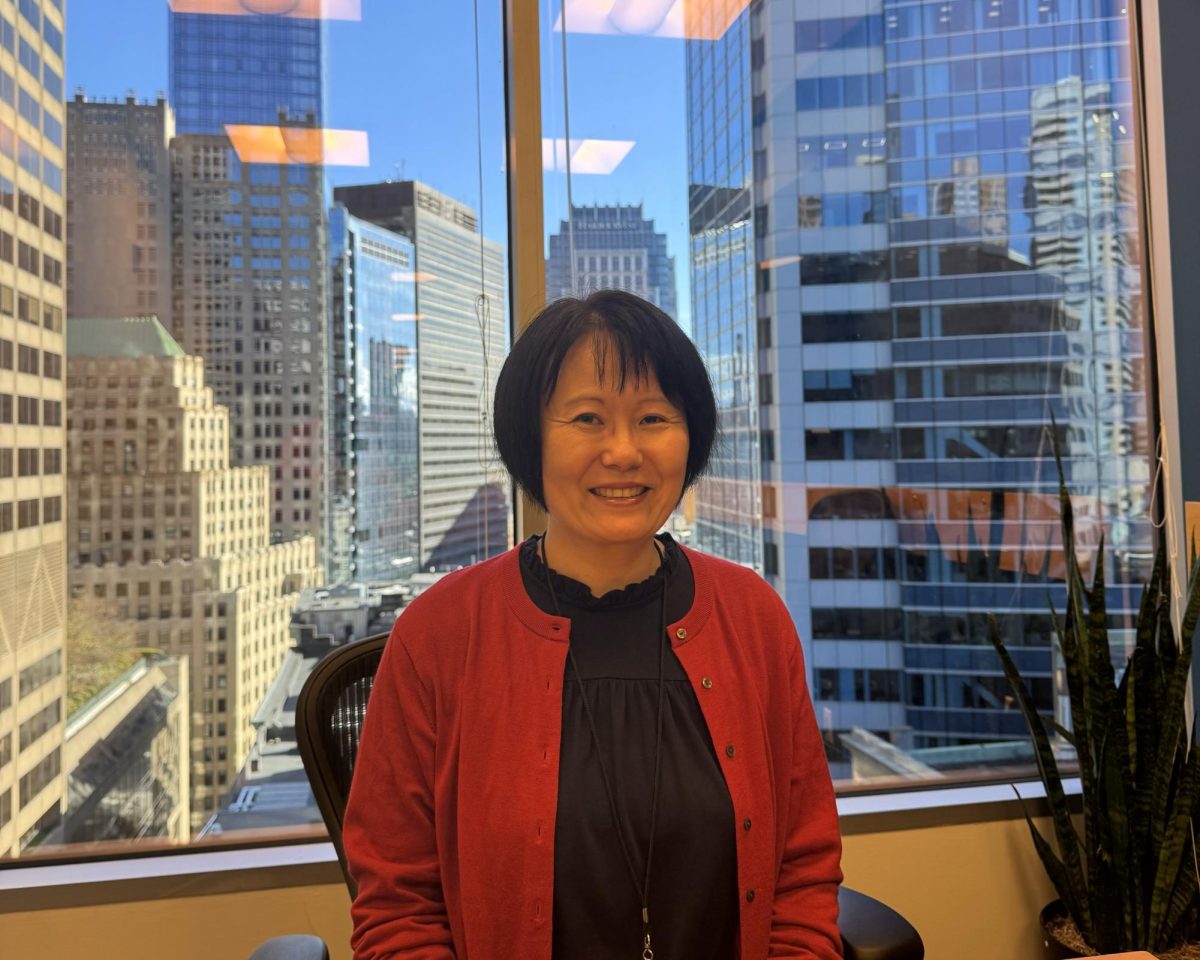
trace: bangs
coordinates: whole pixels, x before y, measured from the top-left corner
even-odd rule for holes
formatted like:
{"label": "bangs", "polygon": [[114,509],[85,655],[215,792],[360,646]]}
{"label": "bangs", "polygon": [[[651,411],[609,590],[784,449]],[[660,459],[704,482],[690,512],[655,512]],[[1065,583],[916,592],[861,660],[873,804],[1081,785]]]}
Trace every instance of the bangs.
{"label": "bangs", "polygon": [[541,394],[542,402],[548,402],[555,389],[560,369],[567,354],[580,343],[589,343],[593,354],[597,383],[613,387],[620,393],[631,383],[636,388],[648,383],[652,374],[667,399],[677,406],[683,407],[683,391],[678,383],[673,382],[670,344],[657,338],[641,324],[635,329],[632,324],[620,322],[620,318],[592,313],[581,320],[576,331],[566,331],[543,379]]}

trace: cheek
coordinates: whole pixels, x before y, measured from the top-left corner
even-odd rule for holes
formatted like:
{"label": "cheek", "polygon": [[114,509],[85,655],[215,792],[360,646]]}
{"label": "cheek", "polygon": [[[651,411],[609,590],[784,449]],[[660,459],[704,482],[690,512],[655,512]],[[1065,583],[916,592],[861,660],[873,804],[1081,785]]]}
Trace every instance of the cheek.
{"label": "cheek", "polygon": [[580,455],[580,451],[566,442],[559,441],[543,450],[542,468],[543,484],[547,491],[547,495],[552,495],[550,488],[564,489],[578,479],[587,466],[587,458]]}

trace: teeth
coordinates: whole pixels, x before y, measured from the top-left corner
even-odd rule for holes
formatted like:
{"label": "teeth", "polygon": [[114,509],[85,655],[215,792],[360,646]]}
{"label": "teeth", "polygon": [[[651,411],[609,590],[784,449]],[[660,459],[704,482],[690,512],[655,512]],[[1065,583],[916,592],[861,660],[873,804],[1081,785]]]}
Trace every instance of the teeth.
{"label": "teeth", "polygon": [[630,487],[628,488],[595,488],[594,492],[601,496],[614,498],[629,497],[635,497],[649,488],[644,487]]}

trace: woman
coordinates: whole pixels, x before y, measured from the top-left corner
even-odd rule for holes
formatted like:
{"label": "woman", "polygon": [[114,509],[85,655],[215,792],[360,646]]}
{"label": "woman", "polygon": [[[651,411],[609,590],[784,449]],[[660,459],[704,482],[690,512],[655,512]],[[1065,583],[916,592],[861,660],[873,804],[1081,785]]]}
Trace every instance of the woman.
{"label": "woman", "polygon": [[412,603],[397,622],[376,676],[345,819],[343,844],[358,891],[353,907],[355,958],[494,960],[709,960],[841,957],[837,921],[840,845],[832,787],[806,684],[800,646],[786,608],[766,582],[746,568],[682,547],[659,530],[708,462],[716,425],[715,402],[704,364],[689,339],[665,313],[630,293],[605,291],[547,306],[516,342],[497,380],[495,434],[500,455],[516,482],[548,512],[546,532],[497,557],[448,576]]}

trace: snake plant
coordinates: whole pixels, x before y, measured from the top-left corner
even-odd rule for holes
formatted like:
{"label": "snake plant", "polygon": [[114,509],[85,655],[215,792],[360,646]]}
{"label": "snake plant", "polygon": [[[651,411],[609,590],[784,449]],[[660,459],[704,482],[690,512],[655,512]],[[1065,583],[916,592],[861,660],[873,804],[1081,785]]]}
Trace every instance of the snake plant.
{"label": "snake plant", "polygon": [[[1165,550],[1160,545],[1136,620],[1136,643],[1118,679],[1110,651],[1101,540],[1092,585],[1084,584],[1074,544],[1074,517],[1057,449],[1067,606],[1060,617],[1051,604],[1069,695],[1072,730],[1040,715],[992,617],[989,633],[1033,739],[1038,768],[1050,807],[1054,846],[1025,814],[1036,850],[1056,890],[1086,942],[1101,954],[1138,950],[1159,951],[1194,938],[1200,906],[1200,874],[1193,823],[1200,787],[1200,750],[1193,747],[1184,715],[1194,635],[1200,613],[1200,556],[1193,564],[1177,637],[1171,615],[1171,578]],[[1075,748],[1082,791],[1083,837],[1077,833],[1050,738],[1054,733]]]}

